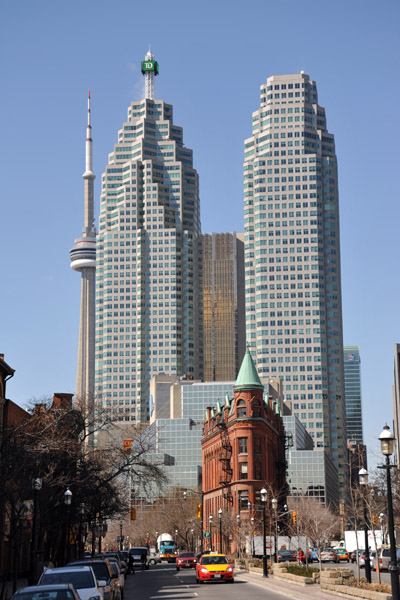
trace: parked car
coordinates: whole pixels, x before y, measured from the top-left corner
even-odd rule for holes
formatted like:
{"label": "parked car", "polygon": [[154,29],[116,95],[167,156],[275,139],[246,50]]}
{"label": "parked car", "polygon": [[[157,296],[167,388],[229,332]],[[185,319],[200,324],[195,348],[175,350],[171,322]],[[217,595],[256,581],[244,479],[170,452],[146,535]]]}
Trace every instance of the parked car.
{"label": "parked car", "polygon": [[90,566],[80,566],[74,567],[66,566],[68,567],[49,568],[43,572],[38,582],[40,586],[46,585],[63,584],[72,584],[78,593],[80,600],[103,600],[103,595],[101,583],[97,581],[94,571]]}
{"label": "parked car", "polygon": [[321,552],[321,562],[335,562],[335,563],[339,562],[339,559],[336,552],[334,548],[323,548]]}
{"label": "parked car", "polygon": [[107,558],[90,558],[72,562],[67,566],[89,566],[92,568],[102,590],[103,590],[104,600],[118,600],[119,595],[118,590],[118,586],[116,581],[117,575],[113,570]]}
{"label": "parked car", "polygon": [[162,562],[161,559],[157,553],[150,553],[149,560],[149,564],[152,565],[159,564]]}
{"label": "parked car", "polygon": [[195,568],[196,566],[196,557],[194,553],[195,552],[183,552],[178,555],[176,559],[176,568],[178,572],[181,568]]}
{"label": "parked car", "polygon": [[97,556],[107,558],[111,561],[113,559],[117,560],[119,564],[119,567],[122,573],[126,576],[128,568],[127,563],[127,562],[123,557],[120,551],[106,551]]}
{"label": "parked car", "polygon": [[70,583],[65,584],[43,585],[32,586],[23,588],[16,591],[11,600],[81,600],[74,586]]}
{"label": "parked car", "polygon": [[234,581],[234,575],[233,564],[228,559],[226,555],[220,554],[203,554],[196,565],[196,583],[203,583],[206,581],[225,581],[233,583]]}
{"label": "parked car", "polygon": [[349,562],[350,560],[349,554],[347,550],[344,548],[340,547],[334,549],[338,558],[339,562],[341,561],[345,562]]}
{"label": "parked car", "polygon": [[[380,567],[380,570],[388,570],[391,559],[391,552],[390,548],[381,548],[378,554],[378,558]],[[396,548],[397,565],[399,566],[400,564],[400,548]]]}
{"label": "parked car", "polygon": [[314,547],[310,547],[310,550],[309,548],[311,555],[310,562],[319,561],[319,553],[318,548]]}
{"label": "parked car", "polygon": [[116,557],[108,557],[109,563],[110,561],[111,566],[118,576],[116,579],[117,585],[118,588],[119,586],[119,600],[123,600],[124,596],[124,591],[125,577],[121,570],[119,561],[118,561]]}
{"label": "parked car", "polygon": [[277,557],[277,562],[296,562],[297,560],[297,552],[293,550],[278,550]]}
{"label": "parked car", "polygon": [[[140,546],[138,547],[131,547],[129,552],[132,557],[133,561],[133,566],[142,566],[143,563],[147,571],[150,565],[149,560],[149,552],[147,546]],[[144,557],[144,560],[141,559]]]}

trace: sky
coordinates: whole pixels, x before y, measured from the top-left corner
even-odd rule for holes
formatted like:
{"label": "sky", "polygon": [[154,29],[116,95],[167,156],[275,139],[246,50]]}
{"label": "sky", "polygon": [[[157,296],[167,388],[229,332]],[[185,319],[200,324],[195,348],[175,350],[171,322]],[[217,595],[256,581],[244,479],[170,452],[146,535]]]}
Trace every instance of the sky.
{"label": "sky", "polygon": [[377,439],[385,423],[393,424],[392,398],[394,343],[400,342],[398,257],[399,191],[399,43],[400,4],[396,0],[364,1],[284,0],[153,0],[149,3],[132,0],[68,0],[5,0],[0,10],[0,68],[2,88],[0,96],[0,169],[1,173],[0,254],[2,261],[0,351],[16,373],[7,385],[7,397],[22,406],[57,392],[75,392],[80,294],[80,276],[69,267],[69,251],[83,227],[83,181],[88,89],[91,93],[95,183],[95,211],[98,216],[101,176],[131,102],[144,97],[144,83],[139,66],[150,45],[161,68],[156,81],[156,97],[174,105],[174,123],[183,127],[185,145],[194,150],[194,164],[200,178],[202,232],[243,231],[243,141],[251,135],[252,112],[259,108],[259,89],[269,76],[304,71],[317,82],[319,102],[326,110],[329,131],[335,135],[339,172],[344,343],[361,347],[364,441],[369,449],[370,464],[380,460]]}

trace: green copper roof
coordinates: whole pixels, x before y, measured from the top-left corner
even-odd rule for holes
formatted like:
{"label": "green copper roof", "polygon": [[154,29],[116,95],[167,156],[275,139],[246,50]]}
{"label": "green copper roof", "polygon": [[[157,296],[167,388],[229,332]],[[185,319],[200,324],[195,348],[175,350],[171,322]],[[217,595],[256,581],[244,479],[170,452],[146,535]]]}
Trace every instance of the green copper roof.
{"label": "green copper roof", "polygon": [[252,388],[263,389],[264,387],[259,378],[257,371],[250,353],[249,347],[247,347],[237,379],[234,386],[235,390]]}

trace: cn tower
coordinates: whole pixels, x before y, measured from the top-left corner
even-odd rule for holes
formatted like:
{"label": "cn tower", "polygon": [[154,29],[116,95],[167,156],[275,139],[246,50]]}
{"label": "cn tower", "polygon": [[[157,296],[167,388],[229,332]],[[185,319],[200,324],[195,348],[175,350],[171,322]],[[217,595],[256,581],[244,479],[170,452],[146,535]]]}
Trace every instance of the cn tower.
{"label": "cn tower", "polygon": [[96,230],[94,224],[94,190],[93,155],[91,131],[90,90],[88,96],[88,114],[86,144],[86,168],[83,175],[84,183],[84,224],[82,237],[76,239],[73,247],[70,251],[71,268],[81,273],[81,299],[76,388],[76,399],[80,400],[85,408],[90,411],[93,407],[94,397],[95,359],[95,280],[96,258]]}

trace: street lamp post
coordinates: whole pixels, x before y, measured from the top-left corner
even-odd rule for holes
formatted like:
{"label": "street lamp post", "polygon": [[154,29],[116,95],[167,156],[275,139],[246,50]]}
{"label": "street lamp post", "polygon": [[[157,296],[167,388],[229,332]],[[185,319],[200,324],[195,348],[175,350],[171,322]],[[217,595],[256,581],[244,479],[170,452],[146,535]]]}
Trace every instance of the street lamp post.
{"label": "street lamp post", "polygon": [[359,472],[359,481],[360,485],[363,489],[364,518],[364,533],[365,555],[365,575],[368,582],[371,583],[371,574],[370,555],[369,551],[368,530],[367,507],[367,501],[366,497],[368,482],[368,473],[366,469],[362,468]]}
{"label": "street lamp post", "polygon": [[237,518],[236,516],[237,522],[237,555],[239,559],[240,557],[240,541],[239,537],[240,529],[240,514],[237,514]]}
{"label": "street lamp post", "polygon": [[278,528],[278,503],[277,499],[273,498],[271,501],[272,508],[274,516],[274,523],[275,527],[274,538],[274,562],[277,563],[277,550]]}
{"label": "street lamp post", "polygon": [[149,551],[150,549],[150,534],[151,533],[147,532],[147,547]]}
{"label": "street lamp post", "polygon": [[30,551],[30,566],[29,583],[33,586],[36,582],[36,559],[37,555],[36,551],[37,543],[37,537],[36,533],[37,529],[38,509],[37,504],[38,492],[42,487],[42,478],[36,478],[32,480],[33,498],[32,525],[32,529]]}
{"label": "street lamp post", "polygon": [[218,511],[219,523],[219,533],[220,551],[221,555],[223,553],[222,542],[222,514],[223,512],[221,507]]}
{"label": "street lamp post", "polygon": [[267,495],[267,491],[264,487],[260,492],[261,496],[261,500],[263,507],[263,577],[268,577],[268,571],[266,551],[266,509]]}
{"label": "street lamp post", "polygon": [[120,551],[124,550],[123,549],[123,521],[120,521]]}
{"label": "street lamp post", "polygon": [[212,551],[212,529],[213,515],[209,515],[209,519],[210,533],[210,551]]}
{"label": "street lamp post", "polygon": [[193,553],[194,551],[194,530],[192,527],[191,532],[191,549]]}
{"label": "street lamp post", "polygon": [[191,489],[187,489],[183,491],[184,499],[185,501],[187,497],[187,492],[189,491],[194,494],[200,495],[201,496],[200,517],[200,552],[203,552],[204,528],[204,493],[203,491],[199,492],[196,491]]}
{"label": "street lamp post", "polygon": [[381,445],[381,451],[384,456],[386,456],[386,465],[378,465],[378,468],[386,469],[387,479],[388,514],[388,528],[390,543],[390,548],[391,558],[389,566],[390,577],[391,581],[392,595],[393,600],[400,600],[399,578],[396,553],[396,544],[394,530],[393,501],[392,497],[391,478],[390,469],[395,467],[390,462],[390,457],[393,452],[394,440],[394,436],[389,427],[386,424],[379,438]]}
{"label": "street lamp post", "polygon": [[68,558],[68,527],[69,511],[72,500],[72,492],[71,492],[68,487],[64,494],[64,503],[66,506],[66,515],[65,532],[65,536],[64,553],[63,560],[64,564],[67,562]]}
{"label": "street lamp post", "polygon": [[177,541],[178,529],[175,529],[175,551],[177,551]]}
{"label": "street lamp post", "polygon": [[252,553],[253,559],[255,556],[255,551],[254,534],[254,517],[251,517],[250,522],[251,520],[251,527],[252,545]]}
{"label": "street lamp post", "polygon": [[79,537],[78,552],[79,558],[83,558],[83,517],[85,513],[85,507],[86,509],[85,503],[81,502],[79,506]]}

